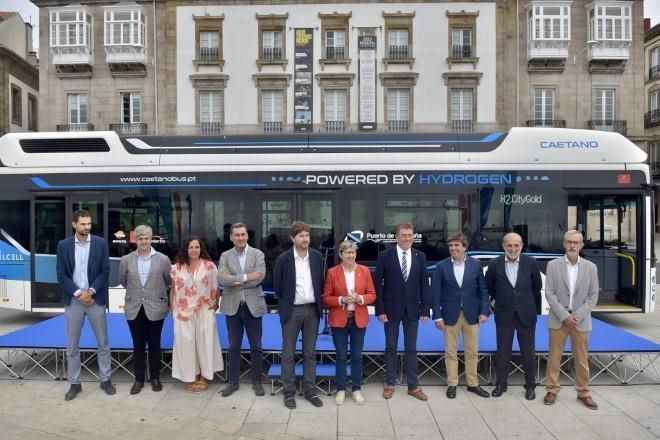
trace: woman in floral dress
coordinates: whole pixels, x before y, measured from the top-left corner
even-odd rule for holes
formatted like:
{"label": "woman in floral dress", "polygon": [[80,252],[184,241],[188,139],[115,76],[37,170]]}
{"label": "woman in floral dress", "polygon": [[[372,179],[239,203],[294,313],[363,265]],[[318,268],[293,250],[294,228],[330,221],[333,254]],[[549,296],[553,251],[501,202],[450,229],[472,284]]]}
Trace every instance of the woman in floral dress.
{"label": "woman in floral dress", "polygon": [[218,307],[217,269],[205,249],[201,240],[192,236],[180,249],[171,272],[172,284],[170,299],[173,319],[174,335],[172,377],[188,383],[188,391],[199,392],[208,388],[208,380],[212,380],[215,372],[223,370],[223,362],[217,328],[215,311]]}

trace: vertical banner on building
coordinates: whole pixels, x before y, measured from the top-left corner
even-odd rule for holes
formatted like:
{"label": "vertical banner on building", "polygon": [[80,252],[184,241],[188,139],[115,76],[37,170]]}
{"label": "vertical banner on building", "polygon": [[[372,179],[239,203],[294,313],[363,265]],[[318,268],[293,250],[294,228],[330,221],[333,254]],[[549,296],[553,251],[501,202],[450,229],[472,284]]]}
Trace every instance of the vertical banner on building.
{"label": "vertical banner on building", "polygon": [[358,37],[359,65],[359,128],[362,130],[376,130],[376,87],[377,83],[376,60],[376,36],[366,35]]}
{"label": "vertical banner on building", "polygon": [[313,132],[313,127],[312,111],[313,107],[313,85],[312,81],[313,77],[313,28],[295,28],[295,34],[294,57],[295,61],[294,66],[294,128],[295,132]]}

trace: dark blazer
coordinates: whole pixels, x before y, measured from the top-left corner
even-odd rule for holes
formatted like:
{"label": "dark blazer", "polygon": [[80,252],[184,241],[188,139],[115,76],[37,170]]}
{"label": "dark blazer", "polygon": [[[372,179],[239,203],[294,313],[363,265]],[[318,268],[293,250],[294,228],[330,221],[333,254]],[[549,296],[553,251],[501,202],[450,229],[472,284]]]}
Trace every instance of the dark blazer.
{"label": "dark blazer", "polygon": [[[90,235],[90,250],[88,260],[88,272],[87,272],[89,287],[95,289],[94,301],[100,305],[105,306],[107,302],[109,277],[109,251],[107,241],[101,237]],[[74,293],[79,289],[73,280],[73,276],[75,265],[75,249],[74,234],[58,243],[57,249],[56,268],[58,281],[62,290],[62,303],[65,305],[70,305]]]}
{"label": "dark blazer", "polygon": [[481,314],[489,316],[488,292],[481,264],[477,259],[466,256],[462,286],[459,286],[454,275],[452,257],[446,258],[438,263],[434,276],[432,285],[433,295],[433,313],[434,319],[443,318],[446,325],[455,325],[458,321],[461,305],[463,306],[463,311],[466,321],[471,325],[478,323],[478,318]]}
{"label": "dark blazer", "polygon": [[380,253],[378,257],[374,278],[374,284],[376,291],[375,316],[385,314],[389,320],[400,320],[404,317],[410,320],[418,320],[420,316],[430,317],[431,295],[425,253],[411,247],[410,268],[408,279],[404,281],[397,252],[397,247],[395,246]]}
{"label": "dark blazer", "polygon": [[537,321],[537,315],[541,313],[542,304],[541,297],[542,280],[539,268],[535,259],[521,253],[520,257],[516,285],[512,286],[506,274],[505,262],[506,256],[500,256],[490,262],[486,274],[486,281],[490,297],[495,300],[495,324],[512,324],[515,309],[517,310],[520,321],[526,327],[534,326]]}
{"label": "dark blazer", "polygon": [[[284,252],[277,258],[273,272],[273,285],[275,293],[278,298],[278,307],[281,323],[286,322],[290,315],[294,306],[296,284],[295,263],[294,256],[295,248],[294,247]],[[316,309],[320,317],[322,309],[322,296],[324,280],[323,267],[323,258],[321,253],[314,249],[308,248],[310,269],[316,302]]]}

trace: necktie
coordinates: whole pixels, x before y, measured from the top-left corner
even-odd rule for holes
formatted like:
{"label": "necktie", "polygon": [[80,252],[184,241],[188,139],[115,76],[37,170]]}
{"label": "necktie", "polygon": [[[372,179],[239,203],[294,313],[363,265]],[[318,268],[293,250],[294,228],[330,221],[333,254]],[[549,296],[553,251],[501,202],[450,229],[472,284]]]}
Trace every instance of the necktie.
{"label": "necktie", "polygon": [[404,281],[407,281],[408,276],[407,259],[407,253],[403,251],[402,255],[402,259],[401,270]]}

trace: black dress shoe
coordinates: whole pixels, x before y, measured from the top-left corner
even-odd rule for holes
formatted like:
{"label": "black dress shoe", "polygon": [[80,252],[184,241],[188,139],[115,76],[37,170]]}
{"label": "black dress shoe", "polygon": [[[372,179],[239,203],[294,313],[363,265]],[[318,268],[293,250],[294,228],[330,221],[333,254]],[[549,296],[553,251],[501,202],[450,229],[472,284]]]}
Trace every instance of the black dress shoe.
{"label": "black dress shoe", "polygon": [[497,384],[499,385],[496,385],[491,394],[492,397],[499,397],[508,390],[506,385]]}
{"label": "black dress shoe", "polygon": [[475,387],[467,386],[467,391],[475,394],[481,397],[485,398],[489,398],[490,394],[485,390],[479,386],[473,386]]}
{"label": "black dress shoe", "polygon": [[132,386],[130,390],[130,394],[133,395],[140,393],[144,385],[144,383],[140,381],[135,381]]}
{"label": "black dress shoe", "polygon": [[294,409],[296,408],[296,404],[295,397],[293,393],[285,393],[284,396],[284,404],[286,408],[290,409]]}
{"label": "black dress shoe", "polygon": [[446,393],[446,396],[450,399],[454,399],[456,396],[456,386],[448,386]]}
{"label": "black dress shoe", "polygon": [[65,401],[70,401],[74,399],[82,390],[82,388],[80,384],[71,384],[69,390],[66,392],[65,397]]}
{"label": "black dress shoe", "polygon": [[265,395],[265,391],[261,383],[262,382],[254,381],[252,387],[256,396],[263,396]]}
{"label": "black dress shoe", "polygon": [[151,387],[153,391],[157,392],[162,391],[163,387],[158,377],[155,377],[151,379]]}
{"label": "black dress shoe", "polygon": [[309,393],[311,394],[305,394],[305,399],[309,401],[313,406],[317,407],[321,407],[323,406],[323,402],[318,395],[314,393]]}
{"label": "black dress shoe", "polygon": [[534,400],[536,396],[535,391],[536,390],[532,387],[530,387],[526,389],[525,395],[525,399],[528,400]]}
{"label": "black dress shoe", "polygon": [[100,388],[108,395],[112,395],[116,394],[116,389],[113,385],[110,380],[105,381],[100,383]]}
{"label": "black dress shoe", "polygon": [[237,384],[232,384],[230,383],[223,389],[221,393],[222,397],[228,397],[232,395],[233,393],[239,389],[239,385]]}

